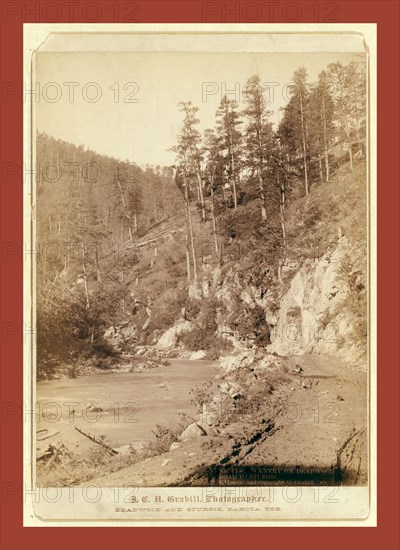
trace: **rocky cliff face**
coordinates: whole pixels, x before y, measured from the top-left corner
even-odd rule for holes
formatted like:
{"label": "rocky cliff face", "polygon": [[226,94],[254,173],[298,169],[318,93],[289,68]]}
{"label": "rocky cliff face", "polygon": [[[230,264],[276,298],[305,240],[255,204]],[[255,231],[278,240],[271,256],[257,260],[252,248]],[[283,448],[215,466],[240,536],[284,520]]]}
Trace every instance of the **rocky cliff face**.
{"label": "rocky cliff face", "polygon": [[335,248],[316,260],[307,260],[292,279],[289,286],[280,299],[280,306],[277,316],[277,321],[272,331],[272,343],[267,350],[282,355],[294,355],[308,353],[339,354],[343,360],[354,362],[366,354],[366,346],[363,342],[357,314],[365,306],[366,294],[366,272],[360,264],[362,255],[346,238],[341,237]]}
{"label": "rocky cliff face", "polygon": [[[236,353],[253,346],[251,342],[238,337],[232,329],[236,315],[240,314],[237,301],[244,306],[261,306],[265,312],[265,321],[269,324],[271,331],[271,343],[265,351],[283,356],[310,354],[338,354],[343,361],[350,363],[366,363],[361,360],[366,357],[366,340],[363,326],[366,303],[367,276],[365,262],[365,251],[343,236],[326,253],[318,258],[305,260],[301,263],[289,262],[282,269],[279,280],[277,275],[275,289],[270,289],[261,296],[259,288],[251,286],[239,278],[234,269],[222,269],[205,265],[199,282],[191,287],[190,293],[192,297],[201,301],[214,297],[225,306],[224,316],[218,316],[218,333],[231,340]],[[167,331],[157,343],[161,346],[173,346],[179,333],[192,327],[191,323],[179,321],[176,325]]]}

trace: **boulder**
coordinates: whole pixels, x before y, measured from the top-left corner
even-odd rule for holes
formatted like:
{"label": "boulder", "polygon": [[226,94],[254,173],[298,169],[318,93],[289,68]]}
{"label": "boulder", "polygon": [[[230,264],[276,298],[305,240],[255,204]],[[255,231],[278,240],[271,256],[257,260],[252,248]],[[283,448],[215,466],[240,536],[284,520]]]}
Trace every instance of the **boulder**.
{"label": "boulder", "polygon": [[215,426],[210,426],[206,425],[208,426],[201,426],[204,427],[208,436],[215,436],[219,435],[220,432],[219,431]]}
{"label": "boulder", "polygon": [[119,447],[115,448],[119,455],[124,456],[128,456],[134,453],[131,444],[126,444]]}
{"label": "boulder", "polygon": [[221,406],[219,405],[225,401],[224,397],[219,393],[220,394],[215,394],[212,401],[214,406]]}
{"label": "boulder", "polygon": [[144,454],[147,448],[146,444],[142,442],[130,442],[132,443],[125,444],[115,449],[122,456],[135,455],[139,455],[139,456]]}
{"label": "boulder", "polygon": [[206,353],[202,350],[198,350],[200,351],[193,352],[190,357],[190,360],[201,360],[205,358],[206,357]]}
{"label": "boulder", "polygon": [[218,417],[216,413],[207,411],[209,412],[204,412],[198,415],[198,422],[203,428],[207,430],[206,426],[213,426],[219,423],[218,422]]}
{"label": "boulder", "polygon": [[196,438],[202,436],[207,435],[206,431],[200,426],[196,423],[194,422],[187,427],[181,435],[179,439],[181,440],[190,439]]}
{"label": "boulder", "polygon": [[230,387],[230,383],[228,382],[223,382],[223,383],[219,385],[220,391],[223,393],[228,393]]}
{"label": "boulder", "polygon": [[157,345],[161,348],[173,348],[176,344],[177,338],[181,333],[189,330],[192,328],[192,324],[189,321],[181,320],[169,329],[162,335],[158,341]]}
{"label": "boulder", "polygon": [[130,373],[138,373],[143,372],[144,369],[142,365],[138,365],[136,366],[132,366],[129,370]]}
{"label": "boulder", "polygon": [[170,447],[170,451],[172,451],[180,447],[180,443],[177,442],[173,442]]}
{"label": "boulder", "polygon": [[109,340],[114,338],[116,333],[116,330],[114,326],[112,326],[105,330],[104,335],[103,334],[104,339]]}
{"label": "boulder", "polygon": [[227,356],[220,362],[219,367],[226,372],[232,372],[242,367],[248,367],[254,363],[254,358],[255,350],[247,350],[242,352],[235,356]]}
{"label": "boulder", "polygon": [[242,397],[242,390],[238,383],[231,382],[223,382],[219,387],[221,392],[227,394],[233,399],[237,399],[241,397]]}
{"label": "boulder", "polygon": [[146,451],[147,447],[146,443],[140,442],[132,442],[130,445],[137,454],[142,454]]}

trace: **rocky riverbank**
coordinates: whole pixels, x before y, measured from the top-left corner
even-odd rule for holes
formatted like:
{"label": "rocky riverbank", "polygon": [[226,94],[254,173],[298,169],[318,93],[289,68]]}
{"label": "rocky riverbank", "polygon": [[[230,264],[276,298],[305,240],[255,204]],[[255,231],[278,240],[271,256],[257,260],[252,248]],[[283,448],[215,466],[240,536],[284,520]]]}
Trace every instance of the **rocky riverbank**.
{"label": "rocky riverbank", "polygon": [[250,353],[223,362],[215,391],[203,395],[202,410],[186,428],[169,440],[169,447],[155,457],[145,450],[136,464],[95,480],[99,485],[122,484],[129,486],[227,484],[284,484],[290,482],[309,484],[340,484],[353,485],[365,484],[367,480],[368,456],[366,427],[366,381],[364,373],[350,369],[331,358],[322,359],[309,356],[282,359],[271,356],[253,360]]}

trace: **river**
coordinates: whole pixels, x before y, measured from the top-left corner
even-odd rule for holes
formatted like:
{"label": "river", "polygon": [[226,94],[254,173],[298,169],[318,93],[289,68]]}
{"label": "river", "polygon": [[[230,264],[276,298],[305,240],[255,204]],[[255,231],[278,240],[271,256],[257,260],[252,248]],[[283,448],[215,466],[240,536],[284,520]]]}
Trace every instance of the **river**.
{"label": "river", "polygon": [[37,430],[49,430],[42,435],[60,432],[38,443],[38,449],[48,444],[62,442],[73,451],[83,454],[94,445],[76,430],[75,426],[97,437],[105,436],[105,441],[114,448],[132,442],[147,442],[154,438],[152,432],[158,423],[167,425],[175,421],[178,413],[196,414],[196,408],[191,402],[190,390],[210,380],[216,385],[217,363],[210,361],[198,361],[182,359],[172,359],[170,365],[147,370],[140,373],[102,373],[70,379],[55,380],[39,382],[36,390]]}

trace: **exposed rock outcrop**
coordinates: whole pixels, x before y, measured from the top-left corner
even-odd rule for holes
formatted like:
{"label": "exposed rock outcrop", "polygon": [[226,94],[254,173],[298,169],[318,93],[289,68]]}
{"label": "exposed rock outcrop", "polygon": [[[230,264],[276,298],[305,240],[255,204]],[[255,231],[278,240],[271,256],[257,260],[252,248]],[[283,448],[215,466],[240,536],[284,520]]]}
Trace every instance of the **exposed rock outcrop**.
{"label": "exposed rock outcrop", "polygon": [[206,357],[206,353],[202,350],[198,350],[200,351],[193,352],[190,356],[190,360],[201,360],[205,358]]}
{"label": "exposed rock outcrop", "polygon": [[194,422],[194,423],[190,424],[183,432],[179,438],[180,440],[185,441],[185,440],[194,438],[207,435],[205,429],[198,424]]}
{"label": "exposed rock outcrop", "polygon": [[[307,353],[335,353],[340,352],[344,359],[351,360],[358,359],[363,352],[362,345],[355,336],[355,325],[357,321],[354,306],[355,300],[365,300],[366,284],[364,280],[366,275],[357,270],[357,251],[352,249],[346,238],[341,238],[335,249],[316,260],[307,260],[294,276],[289,287],[280,300],[280,307],[272,336],[272,343],[267,350],[282,355],[293,355]],[[351,263],[345,261],[351,257]]]}
{"label": "exposed rock outcrop", "polygon": [[191,323],[185,320],[181,320],[176,323],[163,334],[158,341],[157,346],[163,348],[170,348],[174,347],[177,343],[177,339],[180,334],[191,329],[192,327]]}

